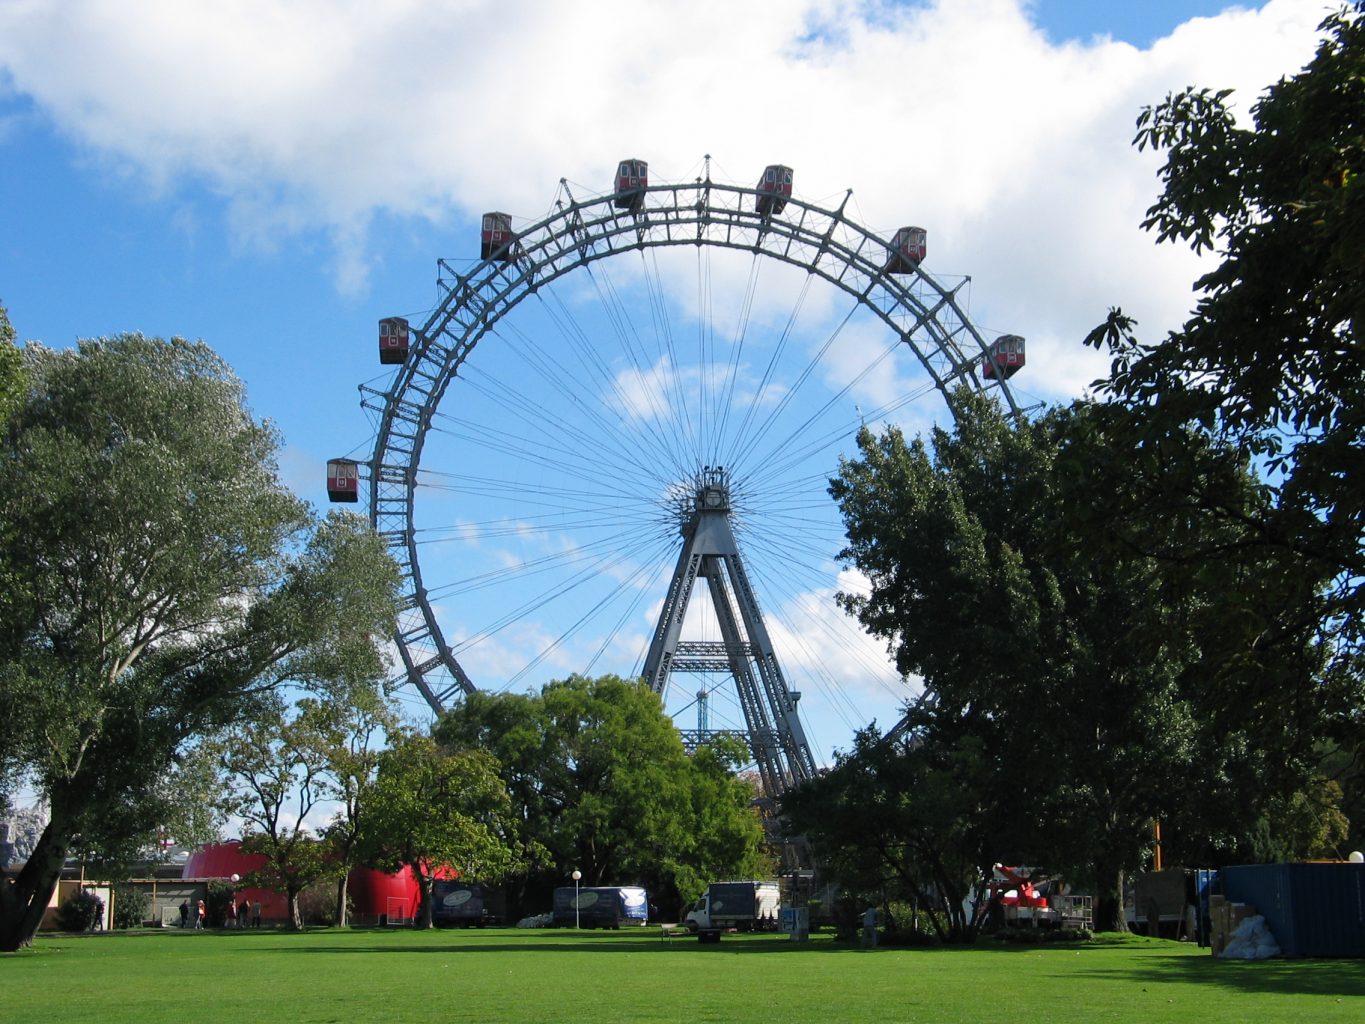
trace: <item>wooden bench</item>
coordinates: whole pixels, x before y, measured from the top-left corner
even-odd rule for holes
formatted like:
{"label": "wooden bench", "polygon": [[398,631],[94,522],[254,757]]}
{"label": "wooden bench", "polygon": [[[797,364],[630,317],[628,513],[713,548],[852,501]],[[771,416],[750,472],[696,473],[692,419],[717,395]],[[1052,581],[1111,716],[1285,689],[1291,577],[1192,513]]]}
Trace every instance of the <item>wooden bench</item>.
{"label": "wooden bench", "polygon": [[660,932],[662,941],[671,943],[672,939],[676,937],[689,937],[694,934],[686,927],[679,925],[673,925],[663,924]]}

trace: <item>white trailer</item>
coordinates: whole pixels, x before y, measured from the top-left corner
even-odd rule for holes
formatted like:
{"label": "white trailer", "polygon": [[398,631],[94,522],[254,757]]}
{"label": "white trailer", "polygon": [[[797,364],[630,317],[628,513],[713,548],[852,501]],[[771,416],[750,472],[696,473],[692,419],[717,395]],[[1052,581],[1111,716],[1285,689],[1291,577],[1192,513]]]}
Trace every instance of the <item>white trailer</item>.
{"label": "white trailer", "polygon": [[711,883],[702,897],[687,910],[682,923],[694,932],[718,934],[731,928],[740,931],[777,930],[780,913],[780,890],[776,881],[729,881]]}

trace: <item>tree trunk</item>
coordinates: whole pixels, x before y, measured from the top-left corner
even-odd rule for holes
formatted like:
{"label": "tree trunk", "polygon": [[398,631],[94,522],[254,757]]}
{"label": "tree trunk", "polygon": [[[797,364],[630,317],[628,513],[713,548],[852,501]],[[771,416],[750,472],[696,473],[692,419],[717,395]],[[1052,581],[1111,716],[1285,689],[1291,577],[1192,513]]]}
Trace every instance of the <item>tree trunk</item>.
{"label": "tree trunk", "polygon": [[299,892],[291,890],[287,892],[288,913],[290,929],[294,931],[303,931],[303,924],[299,904]]}
{"label": "tree trunk", "polygon": [[434,928],[432,909],[432,897],[433,879],[414,865],[413,872],[417,877],[419,885],[421,904],[419,928],[430,929]]}
{"label": "tree trunk", "polygon": [[348,874],[342,874],[339,878],[337,884],[337,899],[335,917],[337,927],[342,928],[348,927],[347,905],[348,901]]}
{"label": "tree trunk", "polygon": [[18,876],[0,879],[0,952],[12,952],[30,945],[36,935],[60,878],[69,844],[69,829],[63,828],[55,814],[44,829],[32,854]]}
{"label": "tree trunk", "polygon": [[1123,895],[1125,878],[1123,869],[1100,864],[1096,873],[1097,883],[1093,916],[1093,927],[1096,932],[1127,932],[1127,928],[1124,913]]}

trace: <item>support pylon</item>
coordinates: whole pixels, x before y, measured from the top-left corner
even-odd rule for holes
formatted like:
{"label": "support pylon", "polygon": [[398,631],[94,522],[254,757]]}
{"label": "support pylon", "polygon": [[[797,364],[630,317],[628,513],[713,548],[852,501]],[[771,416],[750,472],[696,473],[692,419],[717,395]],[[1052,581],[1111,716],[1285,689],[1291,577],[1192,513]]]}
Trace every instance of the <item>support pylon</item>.
{"label": "support pylon", "polygon": [[[723,468],[706,466],[698,480],[691,507],[684,510],[680,524],[684,541],[645,664],[645,679],[655,692],[663,695],[672,671],[724,671],[734,679],[747,730],[747,739],[770,806],[789,789],[815,774],[815,764],[797,712],[799,694],[788,689],[745,568],[730,522],[731,505],[728,478]],[[706,580],[722,639],[719,643],[680,642],[681,630],[697,578]],[[804,843],[783,837],[784,859],[805,861]]]}

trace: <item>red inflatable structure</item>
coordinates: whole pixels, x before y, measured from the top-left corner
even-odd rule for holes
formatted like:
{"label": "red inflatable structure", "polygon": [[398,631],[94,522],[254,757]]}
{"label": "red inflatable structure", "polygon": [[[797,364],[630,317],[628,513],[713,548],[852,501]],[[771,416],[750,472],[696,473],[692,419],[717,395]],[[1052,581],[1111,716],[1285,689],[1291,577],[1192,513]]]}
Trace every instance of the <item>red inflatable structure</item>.
{"label": "red inflatable structure", "polygon": [[[266,861],[265,855],[242,852],[239,841],[206,845],[190,854],[182,870],[182,879],[218,879],[231,881],[233,875],[243,877],[264,865]],[[287,902],[283,894],[270,890],[254,888],[234,889],[234,899],[239,901],[244,899],[254,905],[260,903],[262,921],[278,922],[287,918],[288,912]]]}
{"label": "red inflatable structure", "polygon": [[[397,923],[414,919],[420,907],[420,887],[410,868],[406,867],[393,874],[365,868],[354,868],[348,876],[348,894],[358,924]],[[231,880],[233,875],[244,877],[266,864],[265,855],[242,852],[239,840],[203,846],[189,856],[182,871],[182,879],[212,879]],[[280,922],[288,917],[287,901],[283,893],[257,888],[235,889],[234,899],[260,903],[262,921]],[[452,870],[438,870],[437,877],[448,880],[459,878],[459,872]]]}

